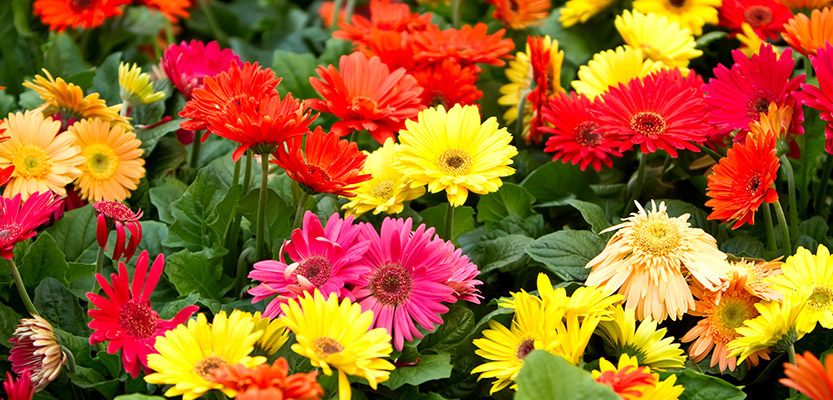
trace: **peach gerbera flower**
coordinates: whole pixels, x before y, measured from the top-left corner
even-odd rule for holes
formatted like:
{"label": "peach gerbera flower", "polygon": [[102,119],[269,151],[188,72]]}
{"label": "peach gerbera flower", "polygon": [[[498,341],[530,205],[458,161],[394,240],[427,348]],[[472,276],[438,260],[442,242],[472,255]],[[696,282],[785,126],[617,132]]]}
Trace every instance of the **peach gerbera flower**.
{"label": "peach gerbera flower", "polygon": [[798,13],[784,25],[785,32],[782,35],[785,41],[795,50],[805,55],[811,54],[816,55],[818,49],[823,48],[826,42],[833,42],[833,12],[829,7],[822,10],[814,9],[809,18],[804,14]]}

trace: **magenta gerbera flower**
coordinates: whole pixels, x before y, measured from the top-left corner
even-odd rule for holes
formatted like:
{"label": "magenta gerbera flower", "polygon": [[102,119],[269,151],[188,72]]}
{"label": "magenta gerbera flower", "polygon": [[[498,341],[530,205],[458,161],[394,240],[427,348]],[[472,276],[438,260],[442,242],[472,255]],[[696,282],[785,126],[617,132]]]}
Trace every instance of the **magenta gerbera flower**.
{"label": "magenta gerbera flower", "polygon": [[749,124],[760,120],[760,114],[768,111],[770,103],[776,103],[778,107],[789,106],[794,110],[789,132],[794,135],[803,135],[803,111],[793,93],[805,79],[805,74],[792,77],[795,62],[789,49],[779,56],[771,45],[764,45],[758,54],[749,58],[739,50],[733,50],[732,55],[735,62],[730,69],[721,64],[714,69],[714,76],[705,87],[707,107],[711,115],[711,122],[723,131],[741,130],[734,140],[741,141],[749,130]]}
{"label": "magenta gerbera flower", "polygon": [[[250,294],[254,296],[253,303],[277,295],[267,306],[263,316],[273,318],[281,313],[279,305],[306,292],[312,293],[317,287],[326,298],[331,293],[335,293],[341,298],[348,297],[352,299],[352,294],[345,288],[346,284],[357,284],[361,275],[365,274],[369,268],[363,264],[358,262],[368,249],[369,241],[360,237],[362,227],[354,224],[352,215],[342,220],[336,212],[329,219],[323,228],[317,216],[307,210],[301,229],[296,229],[291,236],[291,240],[284,245],[279,257],[279,261],[271,260],[261,261],[254,264],[254,268],[249,274],[250,279],[261,281],[261,284],[249,290]],[[289,255],[290,263],[284,259],[284,250]]]}
{"label": "magenta gerbera flower", "polygon": [[827,152],[833,154],[833,44],[828,42],[824,48],[817,49],[817,56],[809,55],[818,80],[818,87],[807,84],[802,84],[801,87],[803,91],[795,94],[803,104],[821,111],[820,118],[827,122],[826,131],[826,143],[825,148]]}
{"label": "magenta gerbera flower", "polygon": [[114,354],[122,350],[122,360],[126,371],[135,379],[142,369],[145,373],[151,372],[147,364],[147,354],[156,353],[154,346],[157,337],[187,320],[198,310],[197,306],[188,306],[181,310],[170,320],[163,319],[152,309],[150,297],[162,274],[164,266],[164,255],[158,255],[148,271],[149,257],[147,251],[143,251],[138,257],[132,282],[129,278],[125,263],[119,263],[118,274],[111,274],[112,285],[100,274],[95,275],[106,296],[90,293],[86,296],[97,309],[90,309],[88,313],[92,320],[88,325],[93,332],[89,340],[90,344],[108,341],[107,353]]}
{"label": "magenta gerbera flower", "polygon": [[451,271],[451,276],[445,284],[453,289],[453,296],[458,300],[468,301],[476,304],[480,304],[480,297],[479,290],[475,286],[482,284],[482,281],[475,279],[480,273],[477,265],[471,262],[468,256],[462,255],[462,250],[455,248],[454,244],[449,240],[444,243],[448,256],[443,264]]}
{"label": "magenta gerbera flower", "polygon": [[7,259],[12,259],[15,244],[28,239],[36,235],[35,229],[49,219],[53,212],[61,206],[60,197],[52,192],[33,193],[24,203],[20,193],[11,198],[0,197],[0,257]]}
{"label": "magenta gerbera flower", "polygon": [[447,284],[454,275],[447,262],[449,254],[444,240],[435,239],[434,229],[421,225],[411,233],[413,222],[410,218],[406,220],[385,218],[378,233],[372,225],[365,224],[360,237],[370,240],[370,246],[363,259],[371,270],[362,276],[362,282],[352,291],[363,310],[373,310],[374,327],[386,328],[392,335],[395,348],[401,351],[405,340],[410,341],[423,337],[416,325],[433,332],[435,325],[443,323],[440,315],[449,310],[442,302],[455,303],[454,289]]}
{"label": "magenta gerbera flower", "polygon": [[221,49],[216,41],[206,44],[193,39],[190,43],[183,41],[178,45],[174,44],[167,48],[161,59],[161,65],[168,78],[186,98],[190,99],[194,89],[203,87],[203,78],[212,77],[227,70],[233,61],[242,68],[243,64],[238,56],[230,49]]}

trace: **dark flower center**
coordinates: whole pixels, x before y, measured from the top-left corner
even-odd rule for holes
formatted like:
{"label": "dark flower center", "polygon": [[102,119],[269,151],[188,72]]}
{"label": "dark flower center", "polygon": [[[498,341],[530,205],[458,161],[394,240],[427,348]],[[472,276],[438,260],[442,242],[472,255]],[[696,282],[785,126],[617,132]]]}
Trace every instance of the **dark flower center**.
{"label": "dark flower center", "polygon": [[149,301],[139,298],[134,298],[126,302],[121,308],[119,314],[119,324],[124,331],[131,336],[138,339],[147,339],[153,337],[156,331],[158,322],[157,317],[151,308]]}
{"label": "dark flower center", "polygon": [[678,8],[682,8],[686,3],[686,1],[684,0],[669,0],[669,2],[673,7]]}
{"label": "dark flower center", "polygon": [[599,126],[596,122],[590,121],[584,121],[574,128],[576,140],[582,147],[593,147],[599,145],[602,141],[604,134],[600,131],[598,131]]}
{"label": "dark flower center", "polygon": [[773,92],[764,90],[758,90],[749,97],[747,104],[747,118],[755,120],[759,120],[761,112],[762,113],[768,112],[770,103],[775,100],[776,96]]}
{"label": "dark flower center", "polygon": [[297,279],[297,275],[301,275],[317,287],[324,285],[330,277],[331,269],[328,259],[322,256],[313,256],[304,260],[296,270],[296,281]]}
{"label": "dark flower center", "polygon": [[328,173],[323,169],[317,166],[308,164],[306,166],[309,174],[315,177],[319,177],[323,182],[330,182],[331,179]]}
{"label": "dark flower center", "polygon": [[313,345],[314,349],[317,355],[322,358],[326,358],[332,354],[338,353],[344,350],[344,347],[339,342],[332,338],[325,336],[321,337],[314,338]]}
{"label": "dark flower center", "polygon": [[630,122],[630,128],[644,136],[654,136],[664,134],[667,126],[665,120],[659,114],[652,112],[640,112],[633,116]]}
{"label": "dark flower center", "polygon": [[381,303],[385,305],[397,305],[405,301],[409,296],[412,285],[412,280],[409,272],[401,265],[394,263],[387,263],[377,269],[370,281],[369,287],[375,298]]}
{"label": "dark flower center", "polygon": [[0,228],[0,244],[11,242],[17,238],[21,234],[19,225],[6,225],[1,227]]}
{"label": "dark flower center", "polygon": [[364,96],[357,96],[352,99],[352,110],[363,115],[372,115],[378,112],[378,105],[377,101],[371,98]]}
{"label": "dark flower center", "polygon": [[217,368],[228,364],[223,358],[216,356],[210,356],[203,359],[196,364],[193,371],[202,378],[209,381],[213,380],[212,372]]}
{"label": "dark flower center", "polygon": [[746,184],[746,191],[750,194],[756,194],[761,184],[761,177],[760,175],[756,173],[748,178],[748,180]]}
{"label": "dark flower center", "polygon": [[516,355],[519,360],[523,360],[527,355],[535,349],[534,345],[534,341],[530,339],[526,339],[517,347]]}
{"label": "dark flower center", "polygon": [[472,156],[460,149],[449,149],[441,153],[436,163],[441,172],[448,175],[463,175],[468,173],[472,166],[473,162]]}
{"label": "dark flower center", "polygon": [[761,5],[754,5],[745,10],[744,14],[744,18],[747,23],[749,23],[752,28],[758,28],[767,25],[771,23],[773,19],[773,14],[772,10],[768,7]]}
{"label": "dark flower center", "polygon": [[93,2],[95,0],[72,0],[71,5],[77,8],[85,9],[89,7]]}

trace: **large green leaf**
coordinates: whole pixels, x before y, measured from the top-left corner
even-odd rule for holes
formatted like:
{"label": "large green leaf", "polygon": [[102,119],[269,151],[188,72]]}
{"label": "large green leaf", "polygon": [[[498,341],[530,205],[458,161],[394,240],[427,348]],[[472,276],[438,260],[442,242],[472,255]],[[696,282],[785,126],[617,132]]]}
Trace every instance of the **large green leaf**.
{"label": "large green leaf", "polygon": [[182,196],[188,188],[186,184],[172,177],[169,177],[164,179],[159,186],[151,188],[149,192],[151,202],[156,209],[161,221],[170,224],[174,223],[174,218],[171,212],[171,204]]}
{"label": "large green leaf", "polygon": [[180,295],[185,296],[195,293],[206,299],[221,300],[223,296],[234,284],[232,278],[223,275],[221,262],[212,262],[207,255],[208,249],[198,252],[192,252],[186,249],[173,254],[167,258],[165,273]]}
{"label": "large green leaf", "polygon": [[288,92],[292,93],[293,97],[298,99],[317,98],[318,96],[316,92],[309,83],[309,77],[315,76],[315,70],[318,65],[315,57],[311,54],[307,53],[301,54],[283,50],[276,50],[273,57],[272,70],[282,79],[278,89],[282,97]]}
{"label": "large green leaf", "polygon": [[568,200],[580,197],[588,190],[591,179],[589,172],[584,172],[575,166],[554,162],[549,162],[535,170],[520,184],[536,199],[536,206],[543,206],[566,205]]}
{"label": "large green leaf", "polygon": [[435,331],[429,334],[420,342],[419,347],[421,352],[431,352],[438,353],[452,348],[462,343],[467,336],[473,331],[475,322],[474,313],[469,309],[463,306],[457,305],[451,305],[447,313],[442,316],[443,323],[437,327]]}
{"label": "large green leaf", "polygon": [[506,183],[496,192],[485,195],[480,198],[477,204],[477,222],[491,223],[498,222],[510,215],[515,215],[521,218],[525,218],[532,214],[531,207],[535,201],[535,197],[530,194],[525,188],[512,183]]}
{"label": "large green leaf", "polygon": [[471,207],[465,206],[455,207],[454,212],[451,238],[444,237],[446,216],[449,205],[445,202],[436,206],[431,207],[424,210],[419,213],[422,218],[422,222],[429,227],[434,227],[437,234],[448,240],[456,240],[462,234],[474,229],[474,218],[473,220],[474,211]]}
{"label": "large green leaf", "polygon": [[[685,389],[679,400],[713,400],[717,399],[726,400],[741,400],[746,398],[746,394],[742,391],[742,387],[735,386],[719,378],[703,374],[691,370],[687,370],[672,374],[676,376],[676,385],[682,385]],[[663,378],[673,373],[663,373],[662,373]]]}
{"label": "large green leaf", "polygon": [[421,355],[416,365],[402,366],[391,372],[390,379],[382,384],[393,390],[407,384],[416,386],[432,380],[447,378],[451,375],[452,367],[450,360],[450,355],[446,353],[430,355]]}
{"label": "large green leaf", "polygon": [[[173,120],[148,128],[142,128],[136,129],[136,136],[142,143],[140,147],[143,151],[143,156],[149,158],[160,139],[170,132],[174,132],[180,129],[180,125],[185,119],[173,119]],[[199,140],[199,133],[195,136],[195,140]]]}
{"label": "large green leaf", "polygon": [[528,354],[516,379],[518,389],[515,400],[567,399],[574,400],[619,400],[620,398],[610,387],[596,382],[590,373],[571,364],[562,357],[554,355],[542,350],[535,350]]}
{"label": "large green leaf", "polygon": [[93,79],[93,83],[89,91],[91,93],[99,93],[101,99],[110,105],[121,103],[120,94],[120,88],[118,78],[118,70],[122,55],[119,51],[108,56],[100,66],[95,69],[95,75]]}
{"label": "large green leaf", "polygon": [[505,234],[502,232],[496,236],[491,233],[487,234],[487,238],[476,243],[467,253],[473,263],[477,264],[482,275],[495,270],[507,271],[521,266],[525,264],[527,257],[524,249],[535,240],[525,235],[517,234]]}
{"label": "large green leaf", "polygon": [[764,258],[764,245],[758,240],[748,235],[740,235],[724,241],[719,247],[721,251],[740,257]]}
{"label": "large green leaf", "polygon": [[95,212],[91,205],[65,212],[63,217],[46,230],[54,239],[58,247],[64,255],[67,262],[90,263],[94,263],[96,258],[98,247],[96,237],[96,228],[97,222]]}
{"label": "large green leaf", "polygon": [[53,278],[45,278],[35,290],[35,294],[33,302],[36,308],[41,314],[41,315],[56,327],[80,336],[88,336],[88,330],[86,326],[85,314],[78,301],[77,297],[65,287],[60,282]]}
{"label": "large green leaf", "polygon": [[177,138],[169,137],[162,137],[157,143],[153,150],[147,158],[146,167],[146,176],[149,182],[165,177],[171,171],[184,163],[188,155],[187,151]]}
{"label": "large green leaf", "polygon": [[23,257],[20,267],[20,276],[27,287],[35,287],[45,278],[50,277],[54,278],[63,284],[68,285],[66,277],[69,267],[63,255],[56,242],[48,232],[42,232]]}
{"label": "large green leaf", "polygon": [[78,47],[70,36],[64,33],[60,33],[53,36],[51,41],[46,45],[48,46],[44,54],[44,68],[48,70],[53,77],[69,77],[80,72],[89,70],[90,66],[86,63]]}
{"label": "large green leaf", "polygon": [[8,348],[12,346],[8,341],[12,336],[12,335],[18,323],[22,316],[9,307],[4,304],[0,303],[0,344]]}
{"label": "large green leaf", "polygon": [[[267,248],[274,248],[282,243],[284,239],[288,238],[291,232],[291,218],[295,218],[293,211],[274,190],[270,189],[267,194],[266,211],[266,235],[268,244]],[[255,229],[257,221],[257,212],[260,192],[259,188],[252,191],[242,198],[240,200],[237,205],[237,212],[250,221],[253,230]],[[327,220],[322,220],[323,224]]]}
{"label": "large green leaf", "polygon": [[174,223],[170,226],[168,237],[163,244],[169,247],[181,247],[196,252],[205,249],[207,258],[211,259],[225,254],[226,250],[223,246],[222,234],[211,228],[220,218],[220,214],[217,208],[226,195],[227,187],[222,182],[213,168],[207,167],[200,170],[195,180],[188,188],[181,198],[171,203],[171,213],[174,218]]}
{"label": "large green leaf", "polygon": [[604,249],[606,243],[599,236],[589,231],[563,230],[543,236],[532,243],[526,248],[526,252],[532,259],[541,263],[549,270],[557,275],[562,279],[566,281],[572,280],[583,281],[588,277],[589,270],[585,268],[588,262]]}
{"label": "large green leaf", "polygon": [[587,223],[590,224],[594,233],[598,234],[603,230],[610,226],[610,224],[605,217],[605,211],[597,204],[576,199],[568,200],[568,203],[579,211]]}
{"label": "large green leaf", "polygon": [[159,254],[165,253],[165,249],[162,244],[164,239],[168,237],[168,227],[163,223],[155,221],[141,221],[142,231],[142,237],[138,247],[137,253],[146,250],[148,251],[150,256],[154,257]]}

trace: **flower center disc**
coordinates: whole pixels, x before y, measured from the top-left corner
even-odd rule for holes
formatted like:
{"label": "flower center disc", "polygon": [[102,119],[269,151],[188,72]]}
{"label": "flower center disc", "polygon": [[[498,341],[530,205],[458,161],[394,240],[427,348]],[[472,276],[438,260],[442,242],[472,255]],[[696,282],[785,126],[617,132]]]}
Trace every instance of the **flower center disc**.
{"label": "flower center disc", "polygon": [[398,305],[408,298],[411,290],[412,280],[408,271],[400,265],[395,263],[388,263],[377,269],[370,281],[369,286],[375,298],[381,303],[385,305]]}
{"label": "flower center disc", "polygon": [[135,298],[126,302],[121,308],[119,314],[119,324],[124,331],[135,338],[140,339],[147,339],[153,337],[157,328],[157,319],[148,301],[139,298]]}
{"label": "flower center disc", "polygon": [[831,307],[831,301],[833,301],[833,291],[831,288],[822,286],[816,286],[811,294],[808,299],[808,305],[812,308],[816,310],[821,310],[826,309]]}
{"label": "flower center disc", "polygon": [[369,116],[374,114],[378,112],[378,103],[374,99],[364,96],[357,96],[352,99],[352,109],[356,112],[365,115]]}
{"label": "flower center disc", "polygon": [[93,203],[93,208],[98,212],[103,214],[107,217],[120,222],[134,222],[141,218],[142,212],[134,213],[124,204],[114,201],[105,201],[107,200]]}
{"label": "flower center disc", "polygon": [[317,287],[320,287],[328,281],[331,273],[331,267],[327,258],[320,256],[313,256],[304,260],[296,270],[296,274],[304,277]]}
{"label": "flower center disc", "polygon": [[530,339],[527,339],[520,343],[517,349],[516,354],[518,360],[522,360],[531,352],[535,349],[534,345],[534,341]]}
{"label": "flower center disc", "polygon": [[115,153],[109,146],[99,143],[95,143],[90,145],[85,149],[83,154],[87,161],[84,165],[86,169],[95,179],[106,180],[112,177],[116,171],[119,163],[118,157]]}
{"label": "flower center disc", "polygon": [[12,162],[15,167],[14,172],[15,174],[24,178],[44,178],[47,173],[51,170],[52,162],[49,156],[44,149],[38,146],[30,145],[26,145],[19,149],[13,157]]}
{"label": "flower center disc", "polygon": [[686,5],[686,1],[684,0],[669,0],[669,4],[675,8],[679,9],[684,7]]}
{"label": "flower center disc", "polygon": [[649,220],[642,225],[635,228],[635,238],[638,245],[643,251],[655,256],[664,256],[679,246],[680,238],[678,230],[666,221],[656,220]]}
{"label": "flower center disc", "polygon": [[205,380],[209,380],[213,379],[212,372],[215,369],[221,366],[229,364],[222,358],[217,356],[210,356],[203,359],[196,364],[193,370],[194,374],[195,373]]}
{"label": "flower center disc", "polygon": [[319,177],[321,181],[326,182],[330,182],[331,178],[330,177],[325,170],[317,166],[308,164],[306,165],[308,173],[314,176]]}
{"label": "flower center disc", "polygon": [[460,149],[448,149],[439,156],[436,163],[439,167],[440,171],[447,175],[455,175],[455,176],[467,174],[471,169],[473,162],[472,156]]}
{"label": "flower center disc", "polygon": [[656,136],[665,133],[667,126],[666,122],[659,114],[652,112],[639,112],[631,118],[630,125],[631,129],[644,136]]}
{"label": "flower center disc", "polygon": [[594,147],[600,144],[604,135],[598,131],[599,125],[592,121],[584,121],[575,127],[575,136],[578,143],[584,147]]}
{"label": "flower center disc", "polygon": [[734,329],[743,326],[744,321],[757,317],[760,314],[754,306],[755,301],[754,297],[742,292],[739,296],[724,296],[714,310],[712,320],[712,328],[715,335],[721,342],[726,343],[740,336]]}
{"label": "flower center disc", "polygon": [[756,121],[760,119],[760,114],[768,111],[770,103],[775,99],[775,94],[769,91],[759,90],[754,93],[749,99],[747,103],[747,117]]}
{"label": "flower center disc", "polygon": [[17,225],[8,225],[0,227],[0,244],[6,243],[7,241],[10,242],[16,238],[20,233],[20,227]]}
{"label": "flower center disc", "polygon": [[767,25],[771,23],[773,19],[773,15],[772,10],[768,7],[760,5],[755,5],[748,8],[744,13],[744,18],[747,23],[749,23],[752,28],[758,28]]}
{"label": "flower center disc", "polygon": [[315,338],[313,342],[313,346],[316,353],[319,357],[326,359],[329,355],[338,353],[344,350],[344,347],[339,342],[332,338],[326,336]]}
{"label": "flower center disc", "polygon": [[375,197],[383,200],[387,200],[393,197],[394,191],[394,186],[392,181],[386,180],[379,183],[373,187],[371,191],[371,195]]}

